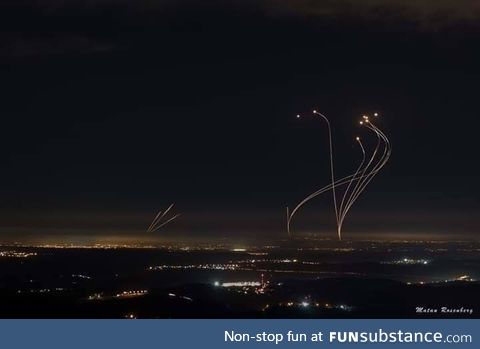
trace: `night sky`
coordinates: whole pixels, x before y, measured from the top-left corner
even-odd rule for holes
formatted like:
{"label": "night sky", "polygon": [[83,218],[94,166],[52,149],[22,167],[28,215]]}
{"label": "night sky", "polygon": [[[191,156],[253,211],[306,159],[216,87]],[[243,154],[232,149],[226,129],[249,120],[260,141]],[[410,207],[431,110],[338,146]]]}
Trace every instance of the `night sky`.
{"label": "night sky", "polygon": [[[174,202],[182,216],[165,234],[178,231],[201,235],[250,233],[283,234],[285,209],[329,182],[328,143],[325,124],[312,118],[297,120],[294,115],[316,108],[330,117],[334,134],[337,174],[351,174],[361,159],[353,137],[369,135],[357,127],[359,117],[365,113],[381,112],[381,125],[391,139],[393,150],[391,161],[366,190],[347,220],[345,234],[362,232],[477,235],[480,228],[478,138],[480,122],[480,7],[474,0],[430,1],[353,1],[265,1],[57,0],[33,1],[9,0],[0,3],[0,152],[2,163],[0,174],[0,230],[4,233],[67,231],[139,231],[146,228],[156,211]],[[334,217],[329,194],[311,203],[298,223],[299,229],[334,232]]]}

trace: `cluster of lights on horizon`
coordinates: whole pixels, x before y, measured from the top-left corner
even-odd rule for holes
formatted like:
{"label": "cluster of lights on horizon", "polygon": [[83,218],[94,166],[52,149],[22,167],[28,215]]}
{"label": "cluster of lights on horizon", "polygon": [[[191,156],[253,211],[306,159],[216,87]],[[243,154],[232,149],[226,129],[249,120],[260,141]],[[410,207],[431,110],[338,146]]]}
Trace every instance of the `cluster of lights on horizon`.
{"label": "cluster of lights on horizon", "polygon": [[444,283],[465,282],[477,282],[477,280],[473,278],[469,275],[461,275],[454,278],[441,280],[429,281],[411,282],[407,282],[407,285],[425,285],[434,284]]}
{"label": "cluster of lights on horizon", "polygon": [[154,271],[170,269],[192,269],[215,270],[236,270],[240,267],[239,264],[229,263],[225,264],[217,263],[211,264],[199,264],[177,265],[164,265],[152,266],[148,267],[148,271]]}
{"label": "cluster of lights on horizon", "polygon": [[232,288],[237,289],[237,291],[244,294],[249,294],[252,290],[256,295],[264,294],[269,286],[270,282],[265,279],[264,274],[261,274],[261,278],[260,281],[244,281],[226,282],[214,281],[213,285],[216,287],[222,287],[227,289]]}
{"label": "cluster of lights on horizon", "polygon": [[126,291],[123,291],[114,295],[115,298],[127,298],[138,297],[146,295],[148,292],[148,290],[130,290]]}
{"label": "cluster of lights on horizon", "polygon": [[94,293],[86,298],[90,301],[98,301],[110,299],[119,299],[132,298],[141,297],[147,295],[149,291],[144,289],[140,289],[136,290],[124,290],[112,295],[106,295],[103,293]]}
{"label": "cluster of lights on horizon", "polygon": [[380,263],[383,264],[402,265],[427,265],[432,261],[425,259],[418,259],[406,258],[402,258],[402,259],[391,261],[384,261]]}
{"label": "cluster of lights on horizon", "polygon": [[59,292],[63,292],[67,290],[66,288],[61,287],[58,287],[54,288],[45,288],[35,289],[21,290],[17,290],[18,295],[19,294],[24,293],[40,293],[40,294],[44,293]]}
{"label": "cluster of lights on horizon", "polygon": [[0,251],[0,258],[28,258],[33,257],[38,255],[37,253],[33,252],[28,252],[10,251]]}
{"label": "cluster of lights on horizon", "polygon": [[[317,308],[330,309],[334,309],[344,311],[351,311],[354,307],[344,304],[340,304],[324,303],[307,299],[300,301],[289,301],[281,302],[276,305],[279,307],[285,307],[289,308],[294,307],[307,309],[312,307]],[[264,310],[270,306],[269,304]]]}

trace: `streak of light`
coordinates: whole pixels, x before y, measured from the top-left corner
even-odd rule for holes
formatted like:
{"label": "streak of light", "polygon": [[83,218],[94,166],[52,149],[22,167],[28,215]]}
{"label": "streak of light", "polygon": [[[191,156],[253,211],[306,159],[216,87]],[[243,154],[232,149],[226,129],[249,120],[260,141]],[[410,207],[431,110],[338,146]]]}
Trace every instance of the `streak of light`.
{"label": "streak of light", "polygon": [[152,222],[147,230],[147,232],[150,232],[152,228],[155,224],[157,220],[162,212],[163,211],[159,211]]}
{"label": "streak of light", "polygon": [[367,186],[376,175],[385,165],[388,161],[391,154],[391,147],[390,143],[388,139],[383,132],[378,129],[370,120],[366,127],[374,131],[383,141],[385,146],[382,155],[378,161],[374,166],[371,172],[366,177],[361,180],[360,186],[354,195],[352,195],[343,215],[339,229],[341,230],[346,215],[354,203],[358,198],[364,191]]}
{"label": "streak of light", "polygon": [[166,217],[167,213],[171,210],[174,205],[173,203],[164,211],[159,211],[150,225],[147,230],[147,232],[153,232],[157,231],[161,228],[167,224],[171,222],[180,216],[180,214],[177,214],[163,222],[162,223],[162,218]]}
{"label": "streak of light", "polygon": [[[337,226],[337,231],[340,241],[341,239],[341,229],[345,214],[347,214],[342,211],[344,211],[344,201],[354,180],[362,167],[365,161],[366,157],[366,155],[364,147],[359,137],[356,137],[356,140],[360,147],[362,152],[362,160],[356,170],[353,176],[349,182],[347,187],[343,195],[339,210],[340,219]],[[350,201],[351,197],[350,195],[349,199],[345,203],[346,204]],[[352,190],[352,194],[353,196],[353,192]],[[358,180],[357,183],[358,185]]]}
{"label": "streak of light", "polygon": [[[359,137],[355,138],[361,147],[363,159],[353,174],[335,181],[333,166],[333,151],[330,126],[328,119],[323,115],[314,110],[313,113],[323,117],[327,123],[329,131],[330,149],[330,166],[332,183],[312,193],[302,200],[291,212],[287,206],[287,231],[290,238],[294,237],[291,228],[291,224],[293,217],[300,208],[309,201],[319,195],[327,191],[332,190],[334,201],[335,211],[337,223],[337,234],[340,241],[342,238],[342,228],[347,214],[355,202],[371,181],[385,165],[388,161],[391,155],[391,146],[390,142],[384,133],[370,121],[367,115],[363,115],[363,121],[360,121],[360,125],[364,125],[376,135],[377,139],[377,144],[365,167],[366,154],[365,149]],[[337,207],[335,190],[338,186],[349,184],[343,194],[342,200],[339,208]],[[382,155],[377,159],[379,147],[383,147]],[[354,182],[356,182],[351,192],[349,192]],[[378,113],[373,113],[376,118]]]}
{"label": "streak of light", "polygon": [[156,227],[153,231],[156,231],[170,222],[174,220],[182,214],[176,214],[176,215],[166,221],[160,225]]}
{"label": "streak of light", "polygon": [[329,145],[330,161],[330,165],[331,179],[332,189],[333,201],[336,219],[337,225],[338,227],[339,222],[339,218],[337,204],[335,187],[334,182],[335,184],[334,166],[333,157],[333,153],[332,136],[330,123],[328,118],[324,115],[315,110],[314,109],[313,113],[322,117],[325,121],[327,125],[329,138]]}

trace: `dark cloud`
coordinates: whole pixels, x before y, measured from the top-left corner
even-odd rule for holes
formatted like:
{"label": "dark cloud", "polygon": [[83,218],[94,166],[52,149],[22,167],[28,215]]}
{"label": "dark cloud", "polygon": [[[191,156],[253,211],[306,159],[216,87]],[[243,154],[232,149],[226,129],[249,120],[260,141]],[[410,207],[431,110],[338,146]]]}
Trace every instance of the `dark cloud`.
{"label": "dark cloud", "polygon": [[230,0],[205,2],[197,0],[73,0],[69,1],[61,0],[48,0],[42,1],[23,0],[19,1],[6,1],[0,7],[20,10],[25,9],[29,11],[38,10],[45,14],[62,13],[66,10],[81,11],[85,13],[93,13],[115,9],[126,9],[132,13],[150,11],[175,11],[180,9],[186,12],[197,9],[227,8],[233,12],[243,8],[273,14],[293,14],[323,16],[341,16],[346,15],[367,18],[380,18],[386,14],[394,15],[409,20],[421,22],[425,21],[440,22],[465,21],[474,21],[480,17],[480,3],[476,0],[418,0],[414,1],[396,0],[264,0]]}
{"label": "dark cloud", "polygon": [[271,13],[280,13],[301,14],[321,16],[340,16],[345,15],[369,18],[376,17],[380,18],[386,14],[395,15],[411,21],[443,23],[455,21],[474,21],[480,17],[480,3],[476,0],[418,0],[414,1],[396,0],[267,0],[230,0],[205,3],[204,1],[184,0],[177,1],[167,0],[79,0],[73,1],[51,0],[41,3],[51,10],[74,6],[92,10],[99,6],[124,7],[132,9],[153,10],[159,10],[176,8],[207,7],[224,6],[233,10],[240,8],[250,8]]}
{"label": "dark cloud", "polygon": [[308,0],[277,0],[275,1],[268,1],[269,5],[272,9],[282,10],[286,12],[322,16],[337,16],[346,14],[361,17],[376,17],[380,18],[386,14],[395,15],[409,20],[422,22],[427,21],[435,22],[472,21],[480,18],[480,2],[473,0],[436,0],[438,1],[424,0],[409,1],[401,0],[365,0],[361,1],[353,0],[326,0],[322,1]]}
{"label": "dark cloud", "polygon": [[480,2],[473,0],[420,0],[414,1],[392,0],[325,0],[321,1],[307,0],[232,0],[203,2],[196,0],[49,0],[42,1],[21,0],[1,2],[0,7],[0,56],[15,57],[69,53],[94,53],[113,49],[122,44],[122,38],[130,39],[152,30],[162,30],[195,21],[214,21],[221,17],[237,17],[239,22],[245,21],[244,25],[253,18],[306,17],[333,25],[341,25],[368,22],[382,23],[391,26],[403,23],[410,23],[421,29],[439,29],[456,25],[474,25],[480,17]]}

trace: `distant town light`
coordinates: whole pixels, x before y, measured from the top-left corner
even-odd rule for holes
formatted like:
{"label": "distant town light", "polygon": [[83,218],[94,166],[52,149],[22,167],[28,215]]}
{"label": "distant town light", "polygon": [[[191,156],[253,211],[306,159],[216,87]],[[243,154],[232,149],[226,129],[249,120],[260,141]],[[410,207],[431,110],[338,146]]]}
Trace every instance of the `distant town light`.
{"label": "distant town light", "polygon": [[224,287],[254,287],[261,286],[261,283],[257,281],[239,281],[237,282],[230,282],[222,283],[221,286]]}

